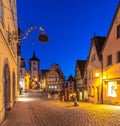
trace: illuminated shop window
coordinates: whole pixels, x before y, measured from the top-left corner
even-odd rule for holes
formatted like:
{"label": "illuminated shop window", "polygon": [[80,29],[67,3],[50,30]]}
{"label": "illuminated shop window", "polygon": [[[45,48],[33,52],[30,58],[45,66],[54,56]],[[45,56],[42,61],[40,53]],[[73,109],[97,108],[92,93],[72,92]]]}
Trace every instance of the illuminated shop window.
{"label": "illuminated shop window", "polygon": [[49,86],[49,88],[56,89],[57,89],[57,86]]}
{"label": "illuminated shop window", "polygon": [[116,82],[108,82],[108,96],[115,97],[117,96],[116,90],[117,92],[117,86]]}

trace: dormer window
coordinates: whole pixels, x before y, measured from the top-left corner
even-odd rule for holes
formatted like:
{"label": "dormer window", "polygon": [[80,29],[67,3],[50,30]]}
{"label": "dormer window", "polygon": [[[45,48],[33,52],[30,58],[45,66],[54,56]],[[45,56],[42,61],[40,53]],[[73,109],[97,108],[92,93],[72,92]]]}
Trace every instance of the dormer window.
{"label": "dormer window", "polygon": [[118,25],[117,28],[117,38],[120,38],[120,25]]}

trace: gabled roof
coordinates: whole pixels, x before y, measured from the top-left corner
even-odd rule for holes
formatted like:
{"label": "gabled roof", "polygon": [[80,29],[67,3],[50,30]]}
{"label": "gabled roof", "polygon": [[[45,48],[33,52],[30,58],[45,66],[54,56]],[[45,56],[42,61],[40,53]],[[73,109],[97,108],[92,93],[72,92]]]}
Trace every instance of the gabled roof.
{"label": "gabled roof", "polygon": [[64,78],[64,76],[61,69],[60,69],[59,65],[54,63],[54,64],[51,65],[50,71],[54,70],[55,71],[57,72],[60,77]]}
{"label": "gabled roof", "polygon": [[74,81],[74,79],[72,75],[71,74],[68,78],[68,81]]}
{"label": "gabled roof", "polygon": [[86,60],[77,60],[76,63],[76,68],[78,66],[79,69],[81,74],[81,77],[83,77],[84,72],[85,68]]}
{"label": "gabled roof", "polygon": [[25,59],[21,57],[21,61],[25,61]]}
{"label": "gabled roof", "polygon": [[109,30],[105,41],[102,49],[101,50],[101,54],[103,50],[104,49],[107,42],[108,37],[113,26],[114,22],[115,19],[119,9],[120,9],[120,2],[119,0],[117,8],[115,13],[111,24]]}
{"label": "gabled roof", "polygon": [[101,56],[100,53],[105,41],[106,37],[102,36],[96,36],[91,39],[92,45],[91,43],[90,53],[91,51],[93,43],[94,44],[96,49],[99,60],[100,60]]}
{"label": "gabled roof", "polygon": [[43,78],[44,75],[44,78],[47,74],[48,71],[49,73],[49,70],[41,70],[41,74]]}
{"label": "gabled roof", "polygon": [[41,71],[42,74],[46,74],[46,72],[50,71],[48,70],[41,70]]}
{"label": "gabled roof", "polygon": [[39,61],[39,60],[36,56],[36,54],[34,50],[33,55],[33,57],[29,60],[32,61],[30,60]]}
{"label": "gabled roof", "polygon": [[41,74],[43,75],[47,75],[45,74],[50,70],[41,70]]}

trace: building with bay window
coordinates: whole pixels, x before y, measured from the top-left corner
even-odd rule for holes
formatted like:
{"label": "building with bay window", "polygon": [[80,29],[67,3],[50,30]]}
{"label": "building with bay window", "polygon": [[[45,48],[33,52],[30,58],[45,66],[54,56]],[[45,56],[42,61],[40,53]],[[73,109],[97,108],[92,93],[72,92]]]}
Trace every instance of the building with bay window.
{"label": "building with bay window", "polygon": [[50,97],[54,96],[58,99],[60,99],[61,95],[63,94],[63,90],[65,81],[65,78],[58,64],[52,64],[50,69],[47,73],[46,78],[46,88],[48,93],[48,97],[52,98]]}

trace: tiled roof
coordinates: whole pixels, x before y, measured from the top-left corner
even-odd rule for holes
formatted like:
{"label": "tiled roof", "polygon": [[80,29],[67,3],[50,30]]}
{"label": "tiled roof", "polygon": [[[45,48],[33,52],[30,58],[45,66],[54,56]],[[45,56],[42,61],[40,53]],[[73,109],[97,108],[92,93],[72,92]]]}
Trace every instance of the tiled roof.
{"label": "tiled roof", "polygon": [[119,0],[118,5],[116,11],[112,20],[109,30],[107,34],[107,36],[102,49],[101,50],[101,54],[104,49],[106,45],[107,41],[108,38],[112,28],[113,27],[116,16],[120,8],[120,2]]}
{"label": "tiled roof", "polygon": [[91,47],[92,47],[93,42],[95,45],[95,49],[96,47],[97,54],[100,60],[100,53],[105,41],[106,37],[100,36],[96,36],[92,38],[91,41],[92,42]]}
{"label": "tiled roof", "polygon": [[61,69],[60,68],[58,64],[52,64],[50,70],[55,70],[63,79],[64,77],[64,76]]}
{"label": "tiled roof", "polygon": [[84,72],[85,68],[86,60],[77,60],[76,65],[76,67],[77,65],[79,69],[81,74],[81,77],[83,77]]}
{"label": "tiled roof", "polygon": [[50,70],[41,70],[41,73],[44,74]]}
{"label": "tiled roof", "polygon": [[74,79],[72,75],[71,74],[68,78],[68,81],[74,81]]}

